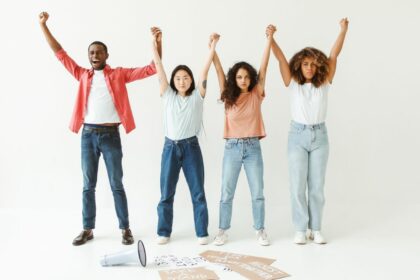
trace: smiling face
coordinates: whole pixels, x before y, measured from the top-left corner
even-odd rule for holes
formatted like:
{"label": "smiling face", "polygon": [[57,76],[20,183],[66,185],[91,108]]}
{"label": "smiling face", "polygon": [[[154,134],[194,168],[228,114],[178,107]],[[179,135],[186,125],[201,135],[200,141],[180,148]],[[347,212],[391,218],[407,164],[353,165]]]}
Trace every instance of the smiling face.
{"label": "smiling face", "polygon": [[242,68],[241,68],[237,71],[236,75],[235,80],[236,78],[236,85],[240,88],[241,92],[247,92],[249,91],[249,87],[251,82],[251,78],[248,71],[246,69]]}
{"label": "smiling face", "polygon": [[317,68],[316,64],[315,63],[315,59],[310,57],[305,57],[307,58],[304,58],[301,64],[301,70],[302,74],[306,80],[306,82],[311,82],[316,72]]}
{"label": "smiling face", "polygon": [[89,61],[94,70],[103,70],[106,65],[106,61],[108,57],[109,56],[105,47],[99,44],[91,44],[88,50],[88,53]]}
{"label": "smiling face", "polygon": [[176,90],[182,95],[185,95],[186,93],[190,88],[192,83],[192,79],[188,72],[184,70],[178,70],[175,74],[173,79]]}

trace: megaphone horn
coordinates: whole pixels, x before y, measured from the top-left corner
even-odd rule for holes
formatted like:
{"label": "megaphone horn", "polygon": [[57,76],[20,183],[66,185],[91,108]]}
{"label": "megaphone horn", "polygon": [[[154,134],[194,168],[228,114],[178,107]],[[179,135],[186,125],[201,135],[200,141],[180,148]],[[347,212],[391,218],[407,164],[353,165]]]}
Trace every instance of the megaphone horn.
{"label": "megaphone horn", "polygon": [[140,239],[137,244],[137,248],[135,249],[128,250],[115,253],[114,254],[104,255],[99,263],[103,266],[113,266],[126,264],[130,263],[134,263],[138,264],[139,262],[144,268],[146,265],[147,260],[145,248],[143,243]]}

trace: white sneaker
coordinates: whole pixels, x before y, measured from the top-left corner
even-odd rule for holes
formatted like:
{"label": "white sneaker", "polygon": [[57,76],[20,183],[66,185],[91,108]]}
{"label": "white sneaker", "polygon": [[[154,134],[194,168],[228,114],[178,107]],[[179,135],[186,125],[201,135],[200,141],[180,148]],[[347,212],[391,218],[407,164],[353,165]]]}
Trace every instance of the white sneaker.
{"label": "white sneaker", "polygon": [[204,236],[206,237],[198,237],[198,244],[201,245],[207,245],[209,243],[209,239],[208,236]]}
{"label": "white sneaker", "polygon": [[297,244],[302,245],[306,244],[306,232],[304,231],[297,231],[295,234],[294,239],[294,243]]}
{"label": "white sneaker", "polygon": [[225,230],[219,229],[219,231],[215,238],[213,242],[214,245],[219,246],[223,245],[227,242],[228,238],[228,236],[225,232]]}
{"label": "white sneaker", "polygon": [[257,230],[256,233],[259,244],[263,246],[267,246],[270,245],[270,242],[267,235],[266,231],[263,229],[259,230]]}
{"label": "white sneaker", "polygon": [[156,242],[158,245],[162,245],[166,244],[170,241],[170,237],[160,236],[158,236],[156,240]]}
{"label": "white sneaker", "polygon": [[320,244],[326,244],[327,242],[323,236],[322,235],[320,231],[312,231],[310,234],[309,238],[315,242],[313,243]]}

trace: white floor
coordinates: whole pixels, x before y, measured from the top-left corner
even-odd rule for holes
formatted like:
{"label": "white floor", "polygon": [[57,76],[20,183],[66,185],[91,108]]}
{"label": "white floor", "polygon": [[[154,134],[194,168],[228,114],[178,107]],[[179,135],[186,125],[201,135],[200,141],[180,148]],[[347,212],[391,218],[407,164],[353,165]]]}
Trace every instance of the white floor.
{"label": "white floor", "polygon": [[[94,240],[76,248],[70,243],[80,230],[79,210],[72,212],[55,209],[48,210],[26,209],[10,209],[0,208],[0,220],[2,224],[0,234],[0,279],[159,279],[158,270],[151,260],[155,256],[171,254],[181,257],[193,257],[206,250],[219,250],[278,259],[273,265],[291,275],[288,279],[302,280],[353,279],[419,279],[420,271],[420,243],[419,238],[420,226],[419,222],[420,204],[406,205],[375,205],[371,207],[369,216],[365,214],[368,206],[353,206],[349,204],[330,214],[324,224],[324,232],[330,243],[323,246],[309,243],[303,246],[294,245],[291,240],[293,233],[288,219],[285,227],[279,223],[266,227],[273,244],[268,247],[261,247],[257,243],[250,225],[241,224],[240,217],[234,217],[236,224],[231,230],[229,243],[222,247],[197,245],[192,226],[186,219],[178,218],[171,242],[165,246],[154,245],[155,222],[137,222],[135,210],[130,213],[133,232],[136,238],[144,241],[148,255],[149,262],[146,268],[135,266],[109,267],[105,268],[98,264],[102,255],[134,247],[120,244],[120,233],[115,227],[115,214],[109,209],[98,209],[98,219]],[[245,279],[235,273],[216,271],[221,279]],[[212,236],[218,226],[212,222],[210,228]],[[275,221],[275,217],[271,217],[270,222]],[[182,215],[181,210],[176,215]],[[281,220],[286,217],[280,215]]]}

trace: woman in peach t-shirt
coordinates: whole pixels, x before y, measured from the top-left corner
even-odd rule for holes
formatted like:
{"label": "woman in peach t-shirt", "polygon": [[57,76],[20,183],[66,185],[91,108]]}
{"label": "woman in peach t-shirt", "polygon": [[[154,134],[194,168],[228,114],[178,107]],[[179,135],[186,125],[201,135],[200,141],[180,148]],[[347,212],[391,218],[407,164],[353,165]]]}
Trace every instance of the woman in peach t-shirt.
{"label": "woman in peach t-shirt", "polygon": [[212,59],[217,72],[221,94],[221,99],[225,104],[225,114],[224,137],[226,141],[223,162],[222,185],[219,215],[219,231],[214,241],[214,245],[224,245],[227,241],[226,231],[231,227],[232,203],[240,171],[243,164],[246,173],[251,194],[254,226],[259,244],[265,246],[270,244],[264,228],[265,210],[265,201],[263,193],[263,162],[259,139],[266,137],[261,111],[261,106],[264,96],[265,77],[270,54],[271,44],[275,27],[270,25],[266,29],[267,40],[260,68],[259,73],[249,64],[245,62],[236,63],[229,71],[226,79],[219,59],[216,53]]}

